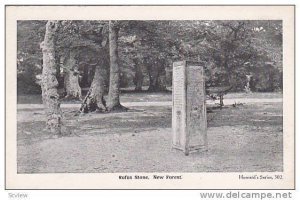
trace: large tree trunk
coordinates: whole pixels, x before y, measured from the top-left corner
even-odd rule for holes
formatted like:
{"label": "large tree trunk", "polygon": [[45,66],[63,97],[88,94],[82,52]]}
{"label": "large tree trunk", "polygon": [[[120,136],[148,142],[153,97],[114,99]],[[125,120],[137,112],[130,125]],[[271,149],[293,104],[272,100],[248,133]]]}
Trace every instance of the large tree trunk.
{"label": "large tree trunk", "polygon": [[41,83],[43,104],[45,108],[45,112],[47,117],[47,121],[46,124],[48,129],[54,134],[60,135],[61,133],[62,117],[62,113],[60,107],[59,96],[57,91],[58,83],[56,76],[55,46],[56,32],[58,26],[58,21],[48,21],[46,25],[46,29],[44,41],[41,44],[43,55],[43,62],[42,79]]}
{"label": "large tree trunk", "polygon": [[167,84],[166,77],[166,72],[164,68],[163,68],[159,75],[158,79],[158,83],[157,86],[160,92],[161,91],[166,91],[167,89],[166,84],[167,86],[166,82]]}
{"label": "large tree trunk", "polygon": [[166,91],[166,74],[165,67],[163,61],[155,61],[157,62],[147,64],[150,65],[147,67],[149,76],[149,86],[148,90],[149,92],[153,92]]}
{"label": "large tree trunk", "polygon": [[76,58],[75,60],[76,52],[73,50],[71,50],[67,59],[66,58],[66,62],[64,63],[66,71],[64,79],[64,82],[66,94],[65,98],[72,99],[81,99],[81,88],[79,84],[79,75],[78,66],[76,63]]}
{"label": "large tree trunk", "polygon": [[107,109],[108,111],[119,110],[126,110],[126,108],[121,105],[120,102],[119,96],[120,90],[119,91],[120,81],[120,71],[118,63],[118,43],[117,45],[119,27],[118,26],[117,22],[113,21],[109,21],[109,40],[110,60],[110,78],[109,85],[108,102]]}
{"label": "large tree trunk", "polygon": [[96,68],[93,80],[89,91],[86,97],[85,98],[80,110],[82,112],[86,113],[95,111],[100,112],[105,112],[106,110],[104,96],[105,84],[105,80],[104,78],[105,74],[105,70],[103,66],[97,65]]}
{"label": "large tree trunk", "polygon": [[228,79],[229,77],[229,84],[232,88],[232,91],[236,92],[237,90],[237,75],[235,71],[233,70],[235,69],[231,69],[227,72],[229,72]]}
{"label": "large tree trunk", "polygon": [[61,75],[61,65],[60,60],[61,62],[61,58],[62,57],[58,56],[58,52],[56,52],[55,58],[56,64],[56,76],[58,83],[58,93],[60,98],[64,97],[65,95],[64,81]]}
{"label": "large tree trunk", "polygon": [[157,92],[166,91],[166,74],[164,73],[161,74],[157,72],[153,73],[149,73],[149,82],[150,80],[148,91],[151,92]]}
{"label": "large tree trunk", "polygon": [[149,92],[153,92],[158,91],[157,85],[158,83],[158,77],[159,75],[157,70],[155,69],[150,69],[150,72],[148,69],[149,79],[149,85],[148,90]]}
{"label": "large tree trunk", "polygon": [[135,70],[134,85],[135,83],[135,91],[142,91],[143,81],[144,78],[142,68],[141,61],[140,63],[138,58],[134,58],[136,59],[133,59]]}

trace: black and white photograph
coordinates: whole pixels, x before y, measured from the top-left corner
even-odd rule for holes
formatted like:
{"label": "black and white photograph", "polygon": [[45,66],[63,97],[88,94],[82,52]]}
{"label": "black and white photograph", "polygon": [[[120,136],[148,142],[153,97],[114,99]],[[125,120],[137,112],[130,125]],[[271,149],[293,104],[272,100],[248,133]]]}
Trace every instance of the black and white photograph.
{"label": "black and white photograph", "polygon": [[[16,18],[12,29],[6,28],[7,33],[14,29],[15,34],[10,35],[15,55],[9,55],[10,68],[14,68],[5,86],[13,88],[7,91],[7,104],[15,104],[15,132],[6,132],[7,140],[14,140],[14,145],[8,145],[7,154],[14,153],[9,150],[15,148],[15,160],[7,163],[15,163],[15,176],[38,175],[65,175],[87,174],[91,176],[99,174],[104,175],[115,174],[113,181],[119,181],[126,185],[131,180],[137,184],[141,181],[161,184],[156,179],[178,181],[187,181],[186,172],[190,177],[213,174],[235,174],[234,178],[225,178],[233,182],[252,181],[248,187],[282,187],[293,187],[293,167],[294,135],[293,126],[283,121],[293,121],[293,110],[285,110],[285,103],[289,107],[293,106],[293,88],[287,85],[293,82],[293,54],[286,56],[283,52],[293,52],[293,39],[283,37],[293,34],[293,26],[284,28],[285,19],[278,17],[260,18],[258,13],[257,18],[237,17],[233,19],[221,17],[207,18],[199,16],[198,19],[153,17],[136,19],[126,17],[126,12],[120,17],[98,17],[89,18],[84,15],[90,7],[82,7],[78,17],[55,16],[59,11],[53,12],[53,16],[47,18],[48,10],[43,17],[34,17],[34,13],[27,18]],[[270,186],[259,186],[260,179],[270,181]],[[292,6],[282,6],[283,10],[294,11]],[[145,6],[143,10],[150,11],[156,9]],[[114,6],[108,11],[115,15]],[[145,188],[160,187],[155,184],[151,187],[146,184]],[[64,9],[49,6],[51,10]],[[202,188],[196,184],[190,188]],[[196,13],[197,6],[190,13]],[[23,7],[28,10],[37,8]],[[10,101],[10,95],[16,95]],[[16,81],[11,86],[9,81]],[[185,187],[180,184],[174,187]],[[46,10],[47,6],[39,9]],[[189,7],[186,12],[189,16]],[[223,188],[227,187],[224,181]],[[71,9],[77,7],[65,7]]]}

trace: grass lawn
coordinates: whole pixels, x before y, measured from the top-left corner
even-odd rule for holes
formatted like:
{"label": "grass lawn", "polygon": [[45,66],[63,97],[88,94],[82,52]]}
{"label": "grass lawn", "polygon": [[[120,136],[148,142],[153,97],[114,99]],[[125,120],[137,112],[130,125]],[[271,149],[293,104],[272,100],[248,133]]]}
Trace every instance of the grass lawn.
{"label": "grass lawn", "polygon": [[[81,116],[73,116],[78,108],[72,107],[63,108],[65,124],[73,134],[67,137],[53,137],[44,130],[45,124],[45,116],[41,107],[27,107],[18,109],[17,143],[18,149],[17,153],[18,173],[89,172],[96,173],[115,172],[248,172],[283,171],[283,155],[282,102],[256,102],[237,105],[236,107],[228,106],[221,110],[217,109],[208,114],[208,136],[209,150],[205,153],[193,153],[186,157],[182,152],[172,149],[171,142],[172,135],[171,126],[171,106],[146,106],[136,106],[132,103],[128,112],[99,114],[88,114]],[[121,95],[121,102],[146,102],[171,101],[171,93],[126,93]],[[245,94],[239,93],[237,94],[227,94],[228,98],[234,99],[251,98],[249,99],[283,98],[281,93],[259,93]],[[27,104],[41,103],[39,96],[18,96],[18,103]]]}

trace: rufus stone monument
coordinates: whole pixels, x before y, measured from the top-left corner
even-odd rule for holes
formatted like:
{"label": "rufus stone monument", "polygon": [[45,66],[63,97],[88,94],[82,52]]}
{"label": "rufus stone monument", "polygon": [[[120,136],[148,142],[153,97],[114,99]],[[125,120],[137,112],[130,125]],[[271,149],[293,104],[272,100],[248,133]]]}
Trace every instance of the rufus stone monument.
{"label": "rufus stone monument", "polygon": [[173,140],[173,148],[181,150],[188,156],[190,152],[199,151],[207,151],[207,125],[206,108],[205,99],[206,99],[205,90],[204,68],[200,63],[187,61],[173,62],[173,89],[172,98],[173,102],[172,107],[172,118]]}

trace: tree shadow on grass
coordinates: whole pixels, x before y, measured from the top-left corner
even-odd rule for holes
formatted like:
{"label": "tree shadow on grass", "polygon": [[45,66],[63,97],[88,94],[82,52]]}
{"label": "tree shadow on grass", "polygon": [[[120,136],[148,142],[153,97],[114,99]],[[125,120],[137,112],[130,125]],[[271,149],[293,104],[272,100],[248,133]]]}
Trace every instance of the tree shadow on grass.
{"label": "tree shadow on grass", "polygon": [[214,110],[213,112],[208,114],[208,127],[234,126],[245,125],[256,127],[260,127],[280,125],[282,126],[283,121],[282,108],[282,103],[273,103],[271,104],[254,104],[244,105],[236,107],[231,107],[227,109],[218,110]]}

